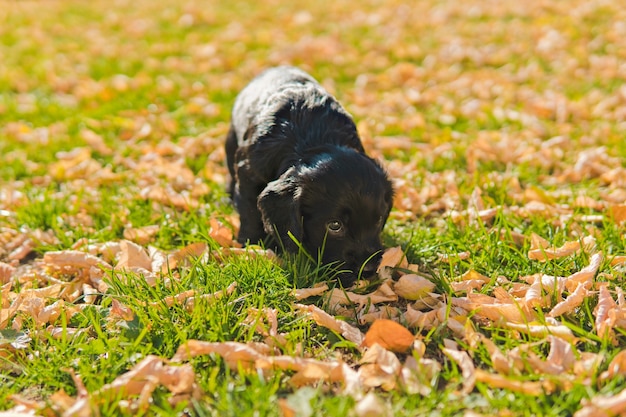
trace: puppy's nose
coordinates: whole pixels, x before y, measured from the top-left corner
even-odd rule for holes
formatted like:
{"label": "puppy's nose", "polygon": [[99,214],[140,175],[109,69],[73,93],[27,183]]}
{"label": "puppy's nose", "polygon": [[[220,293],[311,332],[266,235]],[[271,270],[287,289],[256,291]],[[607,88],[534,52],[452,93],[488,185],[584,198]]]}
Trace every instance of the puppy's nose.
{"label": "puppy's nose", "polygon": [[[363,267],[363,276],[367,278],[372,276],[375,274],[381,259],[381,253],[380,249],[379,251],[374,251],[370,253],[364,266]],[[375,253],[375,255],[371,255]]]}
{"label": "puppy's nose", "polygon": [[367,262],[362,271],[362,275],[367,278],[368,278],[374,275],[377,269],[378,262],[374,263],[375,262]]}

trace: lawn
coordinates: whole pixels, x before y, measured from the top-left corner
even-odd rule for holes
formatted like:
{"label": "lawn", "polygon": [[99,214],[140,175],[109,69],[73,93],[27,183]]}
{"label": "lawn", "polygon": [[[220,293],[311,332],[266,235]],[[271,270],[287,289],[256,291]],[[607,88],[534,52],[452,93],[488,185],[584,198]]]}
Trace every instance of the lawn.
{"label": "lawn", "polygon": [[[626,414],[626,162],[626,10],[619,1],[405,1],[397,0],[243,1],[8,0],[0,3],[0,416],[214,415],[219,416],[610,416]],[[260,247],[242,248],[233,241],[239,218],[228,198],[223,144],[235,95],[262,69],[279,64],[297,65],[315,76],[353,114],[367,152],[384,163],[396,190],[394,208],[382,236],[388,250],[377,279],[341,289],[332,266],[316,264],[306,253],[280,257]]]}

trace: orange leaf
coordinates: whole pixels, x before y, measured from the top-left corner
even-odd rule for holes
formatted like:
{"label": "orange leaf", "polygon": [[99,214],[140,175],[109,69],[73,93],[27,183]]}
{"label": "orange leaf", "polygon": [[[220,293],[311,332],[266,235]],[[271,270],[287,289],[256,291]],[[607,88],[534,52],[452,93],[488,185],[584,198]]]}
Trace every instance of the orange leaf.
{"label": "orange leaf", "polygon": [[340,334],[345,338],[350,341],[357,344],[363,344],[363,336],[358,328],[352,326],[346,322],[338,319],[319,308],[313,305],[308,305],[296,304],[297,309],[310,315],[313,320],[319,325],[330,329]]}
{"label": "orange leaf", "polygon": [[363,342],[363,346],[370,347],[375,343],[390,351],[402,353],[407,351],[412,346],[414,339],[414,335],[407,329],[403,326],[391,320],[381,319],[374,322],[366,334]]}
{"label": "orange leaf", "polygon": [[415,274],[402,275],[394,286],[394,292],[401,297],[408,300],[417,300],[425,297],[435,288],[435,284],[426,278]]}
{"label": "orange leaf", "polygon": [[124,239],[131,241],[140,245],[145,245],[152,241],[159,231],[159,225],[151,225],[138,228],[128,227],[124,229],[123,233]]}
{"label": "orange leaf", "polygon": [[533,396],[539,396],[545,392],[546,388],[541,382],[529,381],[523,381],[511,379],[504,376],[490,373],[480,369],[476,369],[475,372],[476,381],[489,385],[492,388],[501,388]]}
{"label": "orange leaf", "polygon": [[324,284],[320,284],[322,285],[317,285],[311,288],[302,288],[294,290],[294,295],[297,300],[302,300],[310,297],[317,296],[322,294],[328,290],[328,285]]}
{"label": "orange leaf", "polygon": [[121,250],[117,267],[120,268],[128,268],[139,267],[151,271],[152,266],[151,261],[146,251],[140,246],[128,240],[124,240],[120,242],[120,248]]}
{"label": "orange leaf", "polygon": [[610,207],[610,215],[614,222],[618,224],[622,223],[622,222],[626,221],[626,205],[614,205]]}
{"label": "orange leaf", "polygon": [[385,267],[389,267],[393,268],[397,266],[402,263],[405,258],[404,254],[400,246],[389,248],[383,253],[382,258],[378,267],[377,272],[382,271]]}

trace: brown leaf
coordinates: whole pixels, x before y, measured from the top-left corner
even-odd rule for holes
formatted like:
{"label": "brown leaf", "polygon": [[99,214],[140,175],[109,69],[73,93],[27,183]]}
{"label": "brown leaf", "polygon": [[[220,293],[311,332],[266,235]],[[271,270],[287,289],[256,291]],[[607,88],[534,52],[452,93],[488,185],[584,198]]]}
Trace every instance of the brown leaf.
{"label": "brown leaf", "polygon": [[401,368],[401,363],[395,354],[391,351],[376,343],[375,343],[365,351],[359,363],[362,364],[376,364],[385,374],[395,375],[399,373]]}
{"label": "brown leaf", "polygon": [[214,293],[195,295],[190,297],[185,300],[184,306],[186,311],[192,312],[195,307],[197,300],[201,299],[208,303],[212,303],[218,300],[227,295],[231,295],[235,290],[237,286],[237,282],[233,282],[224,290],[219,290]]}
{"label": "brown leaf", "polygon": [[408,300],[417,300],[426,296],[435,288],[435,284],[426,278],[415,274],[407,274],[400,277],[393,287],[393,291],[399,296]]}
{"label": "brown leaf", "polygon": [[593,278],[594,278],[604,258],[602,252],[597,252],[591,256],[589,265],[588,265],[579,271],[565,278],[565,286],[569,291],[573,291],[577,288],[579,283],[583,283],[589,288],[593,282]]}
{"label": "brown leaf", "polygon": [[455,361],[461,370],[463,378],[463,386],[462,393],[466,395],[470,393],[474,389],[477,371],[469,355],[465,352],[450,348],[441,348],[442,352]]}
{"label": "brown leaf", "polygon": [[596,333],[600,338],[608,337],[612,339],[614,335],[613,324],[611,317],[611,313],[617,309],[617,305],[611,295],[606,284],[600,286],[599,290],[598,303],[594,309]]}
{"label": "brown leaf", "polygon": [[513,368],[508,355],[505,355],[492,340],[485,336],[479,333],[479,339],[485,347],[490,355],[494,370],[500,373],[507,374],[511,372]]}
{"label": "brown leaf", "polygon": [[111,308],[109,316],[110,318],[117,317],[121,318],[126,321],[132,321],[134,318],[134,314],[132,310],[117,300],[117,299],[113,298],[112,301]]}
{"label": "brown leaf", "polygon": [[282,355],[284,356],[267,356],[259,357],[254,364],[257,369],[276,369],[296,371],[298,373],[291,378],[291,383],[298,386],[315,383],[320,381],[341,382],[345,381],[345,376],[342,362],[334,361],[322,361],[310,358],[304,358]]}
{"label": "brown leaf", "polygon": [[515,323],[526,323],[535,320],[536,314],[526,306],[521,304],[501,302],[497,299],[476,293],[469,293],[467,297],[451,298],[452,304],[460,307],[470,312],[474,312],[477,316],[489,319],[497,324],[503,321]]}
{"label": "brown leaf", "polygon": [[610,216],[611,218],[615,223],[620,224],[626,221],[626,205],[621,204],[623,205],[612,205],[609,210],[610,210]]}
{"label": "brown leaf", "polygon": [[597,395],[588,400],[582,400],[583,407],[574,414],[574,417],[607,417],[620,416],[626,414],[626,389],[625,389],[615,395]]}
{"label": "brown leaf", "polygon": [[457,253],[453,254],[438,254],[439,261],[446,263],[450,263],[457,260],[466,260],[470,258],[471,254],[467,251]]}
{"label": "brown leaf", "polygon": [[371,323],[379,319],[393,319],[399,316],[399,309],[395,307],[384,305],[379,308],[373,305],[367,310],[363,310],[357,314],[358,319],[360,324]]}
{"label": "brown leaf", "polygon": [[401,247],[397,246],[398,247],[389,248],[383,253],[382,258],[377,269],[377,273],[379,273],[387,267],[393,268],[399,265],[406,259]]}
{"label": "brown leaf", "polygon": [[228,227],[223,224],[215,218],[211,218],[209,222],[210,224],[209,236],[217,242],[220,246],[225,247],[241,247],[241,244],[234,240],[234,236],[232,230]]}
{"label": "brown leaf", "polygon": [[329,289],[327,284],[323,283],[318,284],[312,288],[302,288],[294,290],[295,299],[299,301],[311,297],[321,295]]}
{"label": "brown leaf", "polygon": [[330,292],[329,303],[332,309],[333,308],[338,305],[350,305],[357,304],[363,306],[371,303],[376,304],[386,302],[397,301],[398,296],[391,288],[389,282],[385,282],[376,290],[369,294],[357,294],[353,292],[347,291],[337,288],[335,288]]}
{"label": "brown leaf", "polygon": [[296,410],[290,406],[286,398],[282,398],[278,400],[278,403],[279,407],[282,417],[297,417]]}
{"label": "brown leaf", "polygon": [[348,340],[358,345],[362,344],[364,337],[359,329],[350,325],[344,321],[337,319],[314,305],[308,305],[296,304],[295,307],[299,310],[309,314],[317,324],[330,329],[341,335]]}
{"label": "brown leaf", "polygon": [[81,129],[80,134],[81,138],[94,150],[99,153],[105,156],[113,155],[113,150],[107,146],[102,137],[93,131],[89,129]]}
{"label": "brown leaf", "polygon": [[534,260],[538,260],[545,263],[547,260],[560,258],[568,256],[580,250],[581,246],[579,241],[573,241],[567,242],[560,247],[556,248],[550,248],[549,242],[542,238],[534,232],[531,237],[531,246],[528,255],[529,259]]}
{"label": "brown leaf", "polygon": [[536,397],[544,393],[546,390],[543,384],[539,382],[514,380],[500,375],[490,373],[480,369],[475,369],[475,381],[484,383],[488,385],[492,388],[500,388]]}
{"label": "brown leaf", "polygon": [[606,371],[602,372],[599,377],[600,381],[605,381],[620,376],[626,376],[626,350],[622,350],[613,358],[608,366]]}
{"label": "brown leaf", "polygon": [[5,284],[8,282],[15,271],[15,268],[12,266],[3,262],[0,262],[0,284]]}
{"label": "brown leaf", "polygon": [[362,344],[366,347],[370,347],[377,344],[388,350],[393,352],[404,353],[411,347],[415,338],[411,332],[403,326],[391,320],[381,319],[374,322],[366,334]]}
{"label": "brown leaf", "polygon": [[172,366],[164,364],[163,359],[150,355],[145,358],[129,371],[116,378],[113,382],[104,386],[96,392],[100,395],[107,393],[118,393],[122,392],[126,395],[136,395],[142,392],[143,387],[150,378],[156,378],[159,384],[163,385],[174,394],[191,391],[194,384],[195,376],[191,366],[187,364],[179,366]]}
{"label": "brown leaf", "polygon": [[151,225],[138,228],[128,227],[124,229],[123,233],[123,237],[128,240],[138,244],[139,245],[145,245],[152,241],[160,229],[158,225]]}
{"label": "brown leaf", "polygon": [[176,366],[165,364],[162,358],[149,355],[127,372],[119,376],[112,382],[103,386],[98,390],[89,394],[79,377],[70,369],[73,378],[78,390],[78,396],[73,401],[65,395],[57,394],[56,398],[62,400],[56,405],[65,407],[65,415],[82,416],[92,416],[93,402],[102,397],[116,397],[139,396],[135,404],[139,409],[144,409],[148,406],[152,393],[160,384],[176,395],[189,395],[198,390],[195,381],[195,374],[191,365],[187,364]]}
{"label": "brown leaf", "polygon": [[69,267],[81,269],[88,269],[92,267],[97,267],[110,270],[113,269],[111,265],[97,257],[88,253],[74,250],[66,250],[64,251],[52,251],[44,253],[43,262],[49,265],[60,267]]}
{"label": "brown leaf", "polygon": [[411,328],[415,328],[421,330],[428,330],[440,324],[438,317],[441,308],[446,309],[446,307],[440,307],[440,309],[437,309],[426,312],[422,312],[414,309],[409,305],[407,305],[407,310],[404,315],[407,325]]}
{"label": "brown leaf", "polygon": [[371,392],[355,403],[354,412],[357,417],[385,417],[393,415],[386,405],[377,395]]}
{"label": "brown leaf", "polygon": [[556,324],[553,325],[549,324],[543,324],[528,322],[530,323],[518,323],[508,322],[504,323],[504,327],[524,333],[537,338],[544,338],[550,335],[558,336],[559,337],[570,342],[574,342],[577,340],[570,328],[564,325]]}
{"label": "brown leaf", "polygon": [[612,257],[610,262],[611,266],[623,265],[626,264],[626,255],[617,255],[613,257]]}
{"label": "brown leaf", "polygon": [[585,283],[578,283],[578,285],[574,291],[564,300],[556,304],[547,314],[548,317],[557,317],[563,314],[572,312],[583,303],[585,298],[590,294]]}
{"label": "brown leaf", "polygon": [[239,365],[245,368],[251,368],[256,360],[263,358],[269,351],[269,346],[258,343],[248,343],[248,344],[236,342],[207,342],[195,340],[190,340],[178,347],[177,353],[171,358],[173,362],[185,361],[197,356],[215,353],[223,357],[225,361],[231,369],[238,369]]}
{"label": "brown leaf", "polygon": [[120,241],[120,248],[119,259],[116,268],[142,268],[148,271],[151,271],[152,263],[146,251],[141,246],[127,240]]}
{"label": "brown leaf", "polygon": [[180,249],[171,255],[170,268],[175,268],[178,264],[191,258],[196,258],[201,256],[206,253],[208,247],[206,243],[202,242],[194,242]]}

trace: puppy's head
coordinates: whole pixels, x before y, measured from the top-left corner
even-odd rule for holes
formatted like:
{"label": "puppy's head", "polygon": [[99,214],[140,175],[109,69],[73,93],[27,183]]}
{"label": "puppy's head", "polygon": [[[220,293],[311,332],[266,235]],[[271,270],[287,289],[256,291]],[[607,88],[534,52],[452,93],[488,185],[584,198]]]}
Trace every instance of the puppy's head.
{"label": "puppy's head", "polygon": [[391,209],[393,193],[391,184],[383,168],[371,158],[352,149],[340,147],[328,147],[311,151],[297,165],[292,167],[277,180],[270,183],[261,194],[258,202],[266,232],[279,239],[288,251],[294,251],[298,248],[289,236],[289,232],[312,254],[322,253],[322,263],[336,263],[344,269],[352,271],[340,277],[343,283],[350,283],[361,271],[366,277],[374,272],[379,262],[382,251],[380,235]]}

